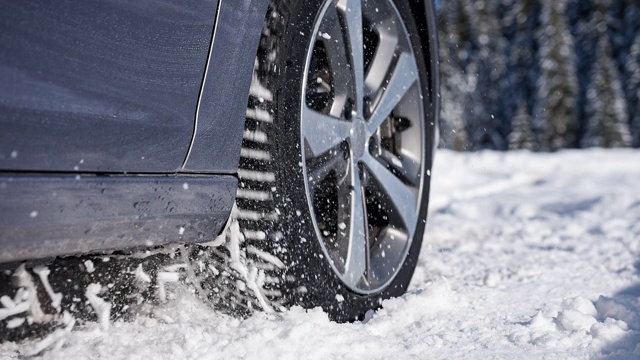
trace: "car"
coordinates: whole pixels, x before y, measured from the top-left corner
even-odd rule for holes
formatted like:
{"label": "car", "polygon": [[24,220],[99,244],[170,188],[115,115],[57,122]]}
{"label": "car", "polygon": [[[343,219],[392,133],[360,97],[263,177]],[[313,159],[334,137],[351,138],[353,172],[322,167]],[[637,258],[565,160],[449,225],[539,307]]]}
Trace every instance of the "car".
{"label": "car", "polygon": [[[360,318],[367,310],[379,307],[382,300],[403,294],[409,285],[424,236],[433,156],[437,142],[438,100],[438,54],[434,5],[431,0],[194,0],[98,0],[7,0],[0,5],[0,247],[3,298],[0,320],[6,322],[28,315],[29,323],[44,323],[81,307],[76,301],[121,295],[132,288],[117,282],[148,282],[152,293],[165,300],[163,285],[181,276],[194,285],[198,293],[240,309],[276,311],[294,305],[323,308],[333,320],[345,321]],[[35,315],[34,305],[49,298],[51,304]],[[144,260],[160,256],[172,264]]]}

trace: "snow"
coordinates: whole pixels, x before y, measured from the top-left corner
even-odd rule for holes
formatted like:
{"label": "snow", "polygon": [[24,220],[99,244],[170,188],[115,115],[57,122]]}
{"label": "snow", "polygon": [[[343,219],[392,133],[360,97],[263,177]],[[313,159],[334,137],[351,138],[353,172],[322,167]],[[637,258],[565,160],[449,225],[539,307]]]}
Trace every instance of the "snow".
{"label": "snow", "polygon": [[60,303],[62,300],[63,295],[60,293],[55,293],[52,288],[48,280],[48,275],[50,274],[50,270],[44,266],[38,266],[33,268],[33,272],[37,274],[39,277],[47,294],[51,300],[51,305],[59,311]]}
{"label": "snow", "polygon": [[91,260],[88,260],[84,261],[85,268],[87,272],[87,273],[91,273],[95,271],[95,268],[93,262]]}
{"label": "snow", "polygon": [[135,278],[140,282],[147,283],[151,283],[152,281],[151,277],[146,273],[145,273],[141,263],[139,264],[134,273]]}
{"label": "snow", "polygon": [[111,308],[111,304],[100,298],[98,295],[102,289],[102,287],[100,284],[92,283],[87,288],[85,292],[85,296],[97,315],[100,326],[103,331],[107,331],[110,324],[109,320]]}
{"label": "snow", "polygon": [[[304,310],[296,307],[281,313],[258,313],[247,319],[238,319],[214,312],[183,286],[173,283],[166,289],[174,298],[153,311],[154,318],[142,316],[132,322],[115,322],[106,330],[98,324],[89,324],[74,332],[60,332],[48,342],[59,344],[62,336],[66,340],[61,348],[44,353],[44,359],[94,358],[127,359],[192,358],[203,359],[331,359],[340,358],[357,359],[422,358],[569,359],[596,358],[639,359],[640,350],[640,151],[599,149],[548,154],[482,152],[462,154],[445,151],[438,152],[433,173],[432,199],[425,241],[419,263],[408,293],[402,297],[385,301],[381,310],[368,313],[363,322],[342,324],[332,323],[321,309]],[[36,342],[24,344],[0,343],[0,358],[13,357]],[[244,269],[248,278],[257,276],[250,269]]]}

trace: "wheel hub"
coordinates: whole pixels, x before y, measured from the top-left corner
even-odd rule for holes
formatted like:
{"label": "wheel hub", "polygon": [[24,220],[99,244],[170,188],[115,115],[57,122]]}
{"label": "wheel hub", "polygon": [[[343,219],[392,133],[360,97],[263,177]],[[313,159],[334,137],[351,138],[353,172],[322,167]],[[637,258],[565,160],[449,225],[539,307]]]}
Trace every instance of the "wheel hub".
{"label": "wheel hub", "polygon": [[364,120],[361,118],[356,118],[352,129],[351,142],[352,147],[353,151],[353,155],[355,159],[360,159],[363,155],[368,144],[369,135],[367,132],[366,126]]}

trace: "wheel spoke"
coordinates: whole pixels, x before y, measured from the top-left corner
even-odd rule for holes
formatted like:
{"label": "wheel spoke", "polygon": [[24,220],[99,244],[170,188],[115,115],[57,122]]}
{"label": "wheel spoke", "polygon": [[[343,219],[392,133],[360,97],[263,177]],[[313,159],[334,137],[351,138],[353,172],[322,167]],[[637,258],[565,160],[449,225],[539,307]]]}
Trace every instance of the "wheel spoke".
{"label": "wheel spoke", "polygon": [[331,116],[320,113],[303,105],[302,108],[301,130],[303,136],[307,141],[314,155],[317,156],[335,147],[349,137],[352,124],[346,121],[340,120]]}
{"label": "wheel spoke", "polygon": [[415,225],[417,217],[416,209],[417,203],[417,193],[411,188],[404,183],[384,165],[366,151],[362,160],[371,173],[377,180],[385,194],[387,195],[407,228],[411,229]]}
{"label": "wheel spoke", "polygon": [[386,150],[382,150],[381,154],[381,158],[386,162],[388,166],[392,167],[395,171],[399,173],[404,180],[411,183],[413,185],[418,185],[420,180],[419,175],[421,170],[420,163],[409,155],[402,155],[398,156]]}
{"label": "wheel spoke", "polygon": [[[319,38],[324,45],[326,57],[329,62],[329,66],[333,80],[333,85],[336,96],[343,95],[347,93],[351,84],[351,78],[347,66],[349,62],[346,55],[348,50],[346,46],[342,30],[337,15],[335,7],[332,11],[328,11],[326,17],[332,20]],[[341,104],[344,105],[344,99]]]}
{"label": "wheel spoke", "polygon": [[346,24],[350,53],[351,51],[351,62],[354,79],[355,101],[356,109],[359,114],[363,114],[364,80],[364,62],[363,39],[363,30],[361,0],[338,0],[338,8],[343,12]]}
{"label": "wheel spoke", "polygon": [[365,77],[366,93],[365,95],[370,96],[375,94],[375,92],[379,90],[392,63],[398,45],[397,26],[392,19],[388,19],[379,25],[379,28],[383,28],[386,30],[380,32],[380,39],[371,63]]}
{"label": "wheel spoke", "polygon": [[335,152],[329,152],[326,158],[319,159],[318,164],[314,166],[312,165],[308,165],[308,174],[310,182],[317,183],[327,177],[332,170],[336,170],[340,173],[344,173],[347,161],[344,158],[343,151],[337,151]]}
{"label": "wheel spoke", "polygon": [[418,77],[417,65],[414,58],[411,54],[403,52],[400,57],[394,69],[390,79],[379,102],[369,120],[368,127],[369,132],[373,133],[377,130],[407,92],[411,86],[417,81]]}
{"label": "wheel spoke", "polygon": [[347,258],[345,261],[345,270],[344,281],[351,286],[356,286],[366,271],[368,264],[368,234],[365,204],[363,191],[359,176],[359,171],[356,164],[352,164],[353,173],[352,178],[351,205],[351,214],[349,228],[349,246]]}

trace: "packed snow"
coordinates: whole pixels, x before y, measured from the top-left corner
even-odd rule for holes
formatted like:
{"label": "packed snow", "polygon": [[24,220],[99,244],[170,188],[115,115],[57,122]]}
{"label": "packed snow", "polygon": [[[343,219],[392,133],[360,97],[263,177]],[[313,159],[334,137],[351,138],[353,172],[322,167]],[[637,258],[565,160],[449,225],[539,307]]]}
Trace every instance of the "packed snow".
{"label": "packed snow", "polygon": [[[214,312],[178,283],[166,282],[168,301],[154,311],[155,317],[140,317],[136,321],[89,325],[71,332],[62,329],[51,340],[61,345],[43,354],[45,359],[78,359],[82,358],[135,359],[189,358],[200,359],[391,359],[430,358],[559,359],[592,358],[640,359],[640,152],[631,150],[584,150],[542,154],[523,152],[438,153],[434,170],[430,214],[420,261],[408,293],[400,298],[385,301],[381,310],[369,312],[363,322],[335,324],[320,309],[306,310],[297,307],[280,314],[258,313],[247,319],[238,319]],[[0,343],[0,358],[11,358],[39,344],[34,341],[24,344]],[[105,309],[99,298],[92,298],[92,306]]]}

